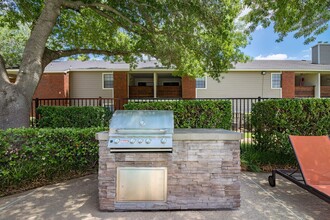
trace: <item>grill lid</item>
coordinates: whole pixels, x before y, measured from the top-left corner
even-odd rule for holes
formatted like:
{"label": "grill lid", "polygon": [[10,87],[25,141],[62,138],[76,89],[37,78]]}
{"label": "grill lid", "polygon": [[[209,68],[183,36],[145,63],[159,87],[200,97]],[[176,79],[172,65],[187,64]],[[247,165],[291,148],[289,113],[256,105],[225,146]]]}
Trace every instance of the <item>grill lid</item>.
{"label": "grill lid", "polygon": [[117,110],[113,115],[110,121],[110,133],[143,133],[146,131],[160,134],[165,133],[173,133],[174,123],[173,115],[173,111],[159,110]]}
{"label": "grill lid", "polygon": [[118,110],[113,115],[110,124],[108,148],[110,148],[110,152],[172,152],[172,139],[174,124],[173,113],[172,111],[154,110]]}

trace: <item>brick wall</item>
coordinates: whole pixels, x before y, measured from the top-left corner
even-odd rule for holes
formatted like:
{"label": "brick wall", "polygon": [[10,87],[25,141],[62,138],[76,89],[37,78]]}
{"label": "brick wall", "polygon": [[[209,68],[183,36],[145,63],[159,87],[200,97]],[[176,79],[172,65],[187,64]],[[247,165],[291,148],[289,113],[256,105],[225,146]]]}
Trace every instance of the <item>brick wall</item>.
{"label": "brick wall", "polygon": [[44,73],[42,76],[40,81],[34,94],[33,98],[68,98],[69,96],[69,75],[64,73]]}
{"label": "brick wall", "polygon": [[294,98],[295,96],[295,72],[282,72],[282,98]]}
{"label": "brick wall", "polygon": [[[128,98],[128,73],[126,72],[114,72],[113,74],[114,82],[114,86],[113,84],[114,90],[114,98]],[[115,109],[122,109],[122,105],[127,103],[128,102],[118,101],[120,100],[115,100]]]}
{"label": "brick wall", "polygon": [[185,76],[186,77],[182,77],[182,98],[196,98],[196,80],[193,78],[192,78]]}
{"label": "brick wall", "polygon": [[[110,211],[131,210],[176,210],[199,209],[237,209],[240,205],[240,149],[239,140],[221,140],[199,141],[173,140],[173,153],[110,153],[107,147],[107,138],[102,139],[98,138],[100,142],[99,155],[99,170],[98,174],[99,186],[99,200],[100,210]],[[117,167],[167,167],[167,202],[116,202]],[[104,137],[107,137],[107,132]]]}

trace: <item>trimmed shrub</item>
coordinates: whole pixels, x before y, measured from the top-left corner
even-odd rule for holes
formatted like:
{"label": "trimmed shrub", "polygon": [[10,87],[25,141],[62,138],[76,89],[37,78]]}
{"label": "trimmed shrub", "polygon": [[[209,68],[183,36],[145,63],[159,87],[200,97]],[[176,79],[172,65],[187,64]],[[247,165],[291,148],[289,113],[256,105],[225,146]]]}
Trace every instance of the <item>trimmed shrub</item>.
{"label": "trimmed shrub", "polygon": [[71,107],[59,106],[42,106],[36,109],[41,118],[38,121],[38,127],[44,128],[48,127],[49,128],[72,127],[76,128],[97,127],[107,127],[109,123],[109,119],[111,118],[111,113],[109,109],[104,107],[86,106],[81,107],[77,107],[69,106]]}
{"label": "trimmed shrub", "polygon": [[254,172],[258,172],[262,171],[271,172],[273,168],[274,169],[283,168],[292,168],[296,167],[297,163],[295,157],[291,154],[285,154],[268,150],[269,151],[260,151],[252,144],[241,144],[241,166],[246,169]]}
{"label": "trimmed shrub", "polygon": [[231,129],[231,102],[227,100],[215,100],[217,101],[209,100],[205,101],[191,100],[187,100],[182,101],[178,101],[153,102],[143,103],[129,103],[123,106],[127,110],[172,110],[174,113],[174,128],[216,128]]}
{"label": "trimmed shrub", "polygon": [[281,99],[279,100],[271,100],[255,103],[252,109],[252,120],[251,120],[254,130],[254,139],[256,144],[255,147],[257,151],[271,151],[286,154],[294,154],[289,144],[288,135],[329,135],[330,131],[330,99]]}
{"label": "trimmed shrub", "polygon": [[31,128],[27,129],[9,129],[5,131],[0,130],[0,196],[9,192],[22,188],[31,188],[48,183],[56,179],[66,179],[72,175],[76,175],[80,173],[89,173],[96,170],[98,163],[98,143],[95,139],[95,133],[104,129],[101,128],[75,129],[70,128],[52,129],[42,129]]}

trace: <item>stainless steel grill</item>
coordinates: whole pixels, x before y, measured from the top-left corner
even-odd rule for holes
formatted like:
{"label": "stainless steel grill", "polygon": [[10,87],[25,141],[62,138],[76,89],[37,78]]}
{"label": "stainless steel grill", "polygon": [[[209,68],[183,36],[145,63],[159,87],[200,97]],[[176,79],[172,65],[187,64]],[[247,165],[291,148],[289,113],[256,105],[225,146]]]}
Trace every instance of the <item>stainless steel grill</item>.
{"label": "stainless steel grill", "polygon": [[172,152],[172,139],[174,127],[173,111],[153,110],[117,110],[113,115],[110,121],[109,138],[108,147],[111,152]]}

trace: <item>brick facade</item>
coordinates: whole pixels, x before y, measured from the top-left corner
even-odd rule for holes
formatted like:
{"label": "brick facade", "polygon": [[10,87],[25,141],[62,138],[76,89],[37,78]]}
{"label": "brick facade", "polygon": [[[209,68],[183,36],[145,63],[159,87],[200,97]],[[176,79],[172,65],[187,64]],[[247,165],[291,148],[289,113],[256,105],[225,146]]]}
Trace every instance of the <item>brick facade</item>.
{"label": "brick facade", "polygon": [[[199,209],[237,209],[240,205],[240,147],[239,140],[181,140],[173,139],[173,153],[111,153],[107,147],[107,142],[108,133],[104,133],[103,138],[101,134],[96,136],[99,141],[99,170],[98,174],[99,188],[99,200],[100,210],[111,211],[138,210],[176,210]],[[167,167],[167,200],[164,202],[118,202],[116,197],[117,171],[118,167]]]}
{"label": "brick facade", "polygon": [[45,98],[43,99],[52,98],[69,98],[69,75],[65,73],[43,73],[40,81],[34,94],[33,98]]}
{"label": "brick facade", "polygon": [[187,76],[183,76],[185,77],[182,77],[182,98],[196,98],[196,80],[193,78]]}
{"label": "brick facade", "polygon": [[[128,73],[126,72],[114,72],[113,75],[114,83],[113,81],[114,94],[114,98],[123,99],[129,98],[128,97]],[[128,103],[124,101],[115,100],[115,109],[122,109],[122,105]]]}
{"label": "brick facade", "polygon": [[295,72],[284,72],[286,71],[282,72],[282,98],[295,98]]}

